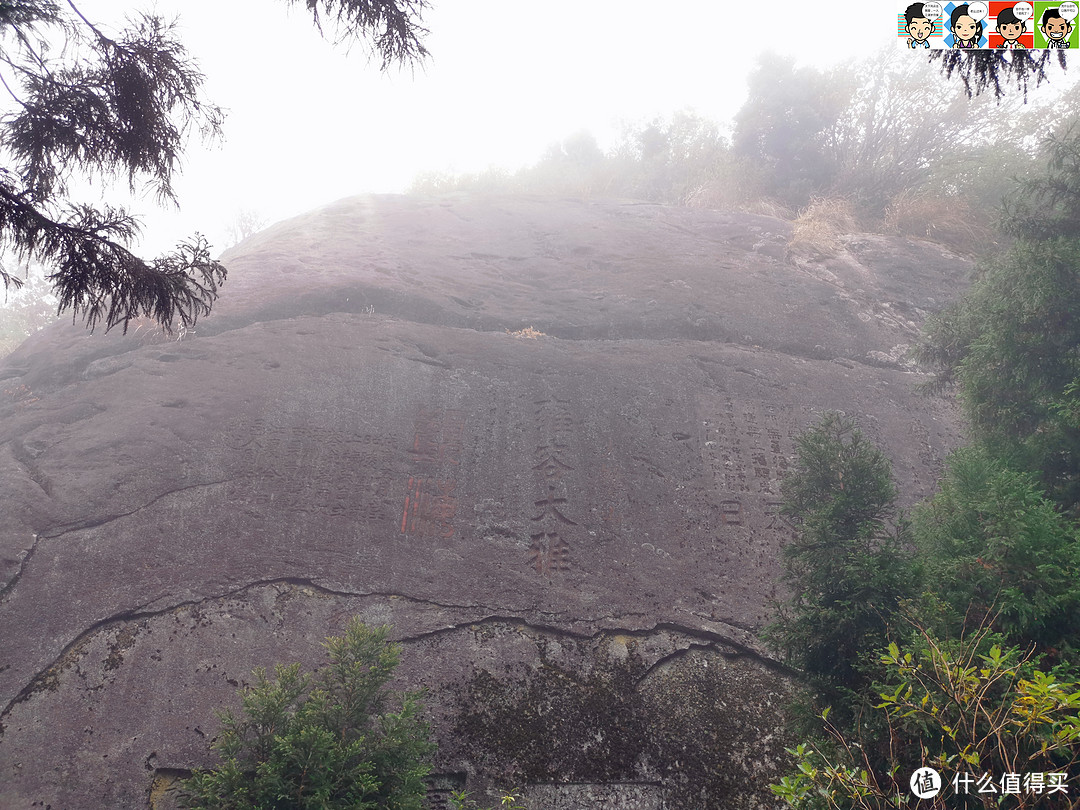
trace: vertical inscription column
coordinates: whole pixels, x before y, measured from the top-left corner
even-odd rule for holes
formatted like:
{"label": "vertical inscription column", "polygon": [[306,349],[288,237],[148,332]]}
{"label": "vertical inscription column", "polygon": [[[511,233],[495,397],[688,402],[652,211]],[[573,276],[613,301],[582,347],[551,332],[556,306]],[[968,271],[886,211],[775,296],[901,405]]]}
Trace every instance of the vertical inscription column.
{"label": "vertical inscription column", "polygon": [[798,429],[795,410],[792,406],[769,403],[763,403],[761,410],[760,436],[754,460],[755,474],[759,482],[759,490],[775,499],[780,495],[780,481],[787,474],[790,464],[786,450],[793,447],[793,438]]}
{"label": "vertical inscription column", "polygon": [[720,499],[718,506],[721,526],[744,526],[754,531],[761,540],[781,541],[789,528],[780,516],[780,484],[790,465],[789,455],[798,426],[799,413],[796,405],[752,400],[726,399],[709,404],[702,460],[712,469]]}
{"label": "vertical inscription column", "polygon": [[463,411],[443,408],[420,407],[415,420],[412,445],[409,450],[411,474],[408,479],[400,523],[400,534],[418,537],[452,538],[454,533],[453,521],[457,510],[456,490],[457,484],[456,469],[460,466],[466,417]]}
{"label": "vertical inscription column", "polygon": [[540,575],[568,571],[571,567],[571,547],[568,534],[577,524],[569,515],[571,504],[565,475],[575,470],[566,460],[573,431],[573,420],[567,400],[549,398],[534,401],[534,412],[537,434],[532,467],[538,499],[534,501],[535,512],[530,517],[533,528],[530,534],[529,563]]}

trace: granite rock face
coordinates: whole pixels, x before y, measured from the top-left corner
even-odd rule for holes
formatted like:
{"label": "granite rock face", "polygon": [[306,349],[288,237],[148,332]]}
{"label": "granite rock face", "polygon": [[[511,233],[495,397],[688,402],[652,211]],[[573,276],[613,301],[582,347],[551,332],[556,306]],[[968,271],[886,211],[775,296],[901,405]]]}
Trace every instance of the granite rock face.
{"label": "granite rock face", "polygon": [[790,225],[770,218],[631,203],[454,197],[355,198],[276,225],[225,255],[230,277],[213,314],[179,339],[136,324],[126,336],[57,324],[0,362],[0,807],[171,808],[175,778],[212,762],[213,708],[232,704],[253,668],[296,659],[318,665],[323,637],[341,631],[351,616],[391,625],[404,647],[400,686],[426,686],[440,747],[430,800],[437,808],[455,788],[524,785],[536,808],[772,807],[765,785],[785,766],[780,713],[794,682],[756,640],[778,590],[778,551],[791,532],[777,513],[780,480],[793,455],[793,436],[826,408],[846,411],[889,452],[905,504],[930,493],[943,456],[957,441],[957,418],[946,403],[913,392],[921,377],[903,357],[925,315],[957,295],[970,268],[935,246],[868,235],[846,238],[828,259],[789,252]]}

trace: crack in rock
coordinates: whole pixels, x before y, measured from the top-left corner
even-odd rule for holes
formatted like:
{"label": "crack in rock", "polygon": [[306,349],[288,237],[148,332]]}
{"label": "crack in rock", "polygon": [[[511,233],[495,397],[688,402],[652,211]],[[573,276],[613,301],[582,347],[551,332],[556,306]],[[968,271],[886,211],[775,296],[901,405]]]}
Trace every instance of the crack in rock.
{"label": "crack in rock", "polygon": [[40,543],[44,540],[52,540],[75,531],[98,527],[134,514],[151,506],[166,496],[198,488],[218,485],[234,479],[226,479],[217,481],[203,482],[167,491],[156,496],[148,502],[126,512],[82,520],[56,526],[33,535],[34,541],[21,560],[18,568],[6,584],[0,587],[0,606],[4,603],[25,572]]}
{"label": "crack in rock", "polygon": [[226,478],[213,481],[196,483],[162,492],[147,502],[128,511],[104,516],[86,519],[61,525],[42,533],[41,536],[48,539],[55,539],[71,532],[92,528],[96,528],[122,518],[127,517],[152,506],[160,500],[168,496],[195,489],[223,484],[236,478]]}
{"label": "crack in rock", "polygon": [[13,588],[22,575],[27,566],[34,555],[41,541],[45,539],[42,535],[34,533],[33,535],[33,541],[25,552],[19,563],[18,568],[9,580],[0,589],[0,607],[6,600],[6,596]]}
{"label": "crack in rock", "polygon": [[341,590],[325,586],[307,578],[282,577],[250,582],[221,593],[181,601],[148,611],[145,604],[117,613],[93,623],[65,645],[59,654],[32,676],[27,684],[11,699],[0,713],[0,739],[3,735],[3,721],[17,705],[28,700],[65,668],[69,661],[94,635],[117,625],[159,617],[187,608],[204,606],[208,603],[239,598],[256,589],[281,585],[304,587],[328,596],[351,598],[402,599],[416,605],[426,605],[442,609],[459,611],[476,610],[484,614],[474,618],[397,639],[398,643],[410,644],[480,626],[513,625],[544,634],[584,641],[591,641],[610,636],[645,638],[664,632],[695,639],[699,641],[665,656],[655,663],[641,677],[639,682],[648,678],[651,673],[668,661],[693,649],[710,649],[730,659],[749,658],[774,671],[789,676],[796,674],[790,668],[743,643],[716,632],[675,622],[658,622],[646,627],[606,626],[620,617],[598,617],[581,623],[606,625],[589,632],[562,627],[513,614],[496,613],[488,606],[480,604],[452,604],[395,592]]}
{"label": "crack in rock", "polygon": [[[258,588],[284,584],[307,587],[326,595],[353,598],[376,597],[395,597],[405,599],[416,604],[426,604],[445,609],[465,610],[471,608],[475,609],[490,610],[484,606],[444,604],[403,594],[374,592],[354,592],[328,588],[308,579],[289,577],[283,577],[251,582],[220,593],[180,601],[161,608],[146,610],[144,605],[116,613],[93,623],[65,645],[59,654],[37,672],[23,688],[8,703],[0,713],[0,722],[18,704],[30,698],[53,671],[60,667],[94,635],[115,625],[153,618],[191,607],[198,607],[212,602],[243,597],[248,592]],[[2,724],[0,724],[0,736],[2,736]]]}

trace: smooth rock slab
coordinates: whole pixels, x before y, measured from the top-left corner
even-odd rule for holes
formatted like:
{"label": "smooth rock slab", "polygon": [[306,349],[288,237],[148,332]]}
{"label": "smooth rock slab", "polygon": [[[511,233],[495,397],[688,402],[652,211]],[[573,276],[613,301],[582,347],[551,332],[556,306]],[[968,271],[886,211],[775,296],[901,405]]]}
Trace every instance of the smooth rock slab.
{"label": "smooth rock slab", "polygon": [[[754,246],[786,239],[788,225],[769,218],[626,204],[454,198],[351,199],[269,229],[227,256],[231,276],[215,312],[180,342],[137,326],[126,337],[57,326],[32,339],[0,365],[0,479],[7,495],[0,524],[0,806],[164,807],[175,776],[209,762],[214,707],[228,703],[253,666],[295,659],[318,663],[318,643],[355,615],[392,624],[406,651],[401,683],[427,685],[441,745],[432,801],[459,787],[563,784],[590,784],[621,807],[617,785],[655,785],[670,806],[768,806],[765,786],[783,764],[780,714],[789,681],[756,641],[778,591],[778,552],[791,533],[779,515],[779,483],[793,455],[793,437],[827,408],[851,412],[890,455],[906,504],[931,492],[941,458],[956,441],[954,413],[944,401],[917,396],[898,347],[911,340],[924,310],[959,288],[963,264],[929,247],[865,236],[828,262],[789,264]],[[906,250],[919,265],[904,279]],[[529,325],[543,336],[511,335]]]}

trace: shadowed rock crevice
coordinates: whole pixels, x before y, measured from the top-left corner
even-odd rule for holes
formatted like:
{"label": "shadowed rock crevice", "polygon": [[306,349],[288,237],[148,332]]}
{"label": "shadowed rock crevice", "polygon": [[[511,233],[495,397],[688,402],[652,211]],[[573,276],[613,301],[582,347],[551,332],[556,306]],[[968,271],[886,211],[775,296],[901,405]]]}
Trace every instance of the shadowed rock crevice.
{"label": "shadowed rock crevice", "polygon": [[147,502],[127,511],[89,518],[72,523],[58,526],[47,529],[39,535],[40,539],[48,540],[57,539],[72,532],[101,527],[118,520],[134,515],[140,511],[154,506],[159,500],[182,493],[206,487],[210,487],[228,483],[229,479],[223,479],[196,483],[163,492]]}
{"label": "shadowed rock crevice", "polygon": [[[311,581],[292,578],[281,578],[271,580],[252,582],[227,592],[150,609],[142,606],[105,618],[88,627],[64,647],[61,653],[31,679],[0,712],[0,737],[3,732],[3,720],[15,706],[43,690],[55,690],[58,677],[70,667],[94,637],[109,632],[127,637],[127,642],[111,646],[110,662],[119,649],[130,647],[130,642],[137,630],[133,629],[137,623],[182,611],[199,611],[217,606],[223,601],[245,598],[247,594],[258,589],[277,586],[315,593],[328,597],[370,597],[400,599],[421,602],[400,594],[366,594],[342,592],[323,587]],[[470,609],[485,610],[480,606],[439,604],[425,601],[426,605],[443,609],[466,610]],[[452,625],[430,633],[449,632],[455,629]],[[117,668],[115,663],[106,663],[108,669]],[[494,617],[485,617],[479,621],[491,621]]]}
{"label": "shadowed rock crevice", "polygon": [[22,576],[26,568],[30,563],[40,544],[45,538],[37,534],[33,534],[31,543],[23,549],[16,564],[12,566],[12,572],[7,580],[0,589],[0,605],[2,605],[4,599],[10,590],[14,588],[17,583]]}
{"label": "shadowed rock crevice", "polygon": [[213,486],[225,483],[225,479],[195,484],[162,493],[149,501],[128,511],[102,516],[82,519],[73,523],[47,528],[33,535],[33,542],[24,552],[13,573],[0,589],[0,604],[16,586],[31,562],[41,543],[58,539],[69,533],[104,526],[112,522],[135,514],[141,510],[150,507],[163,498],[182,492],[203,487]]}

